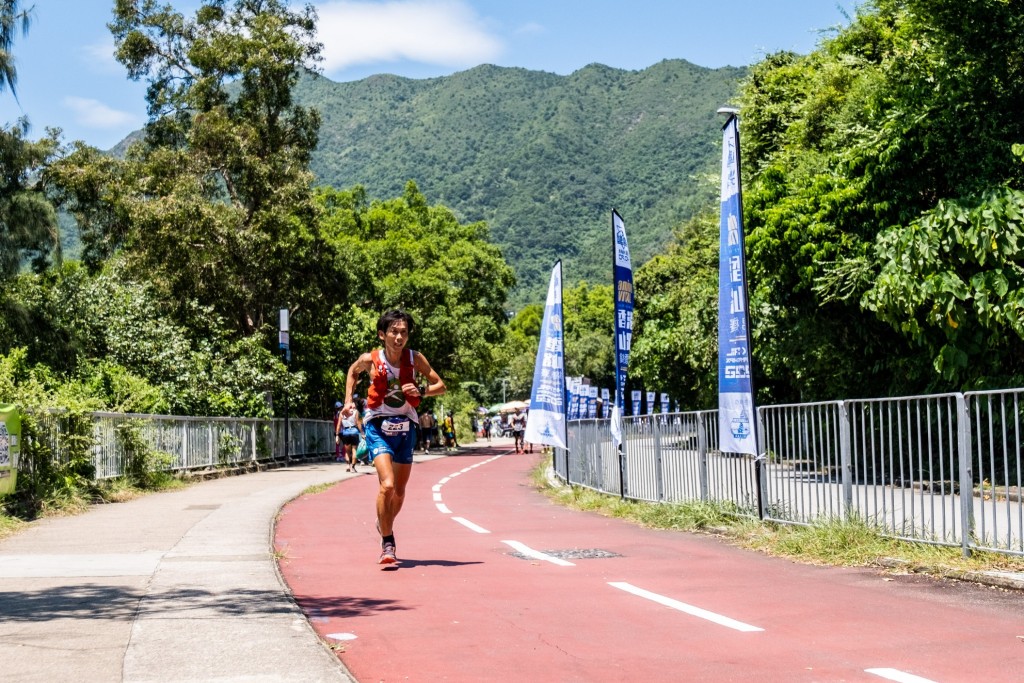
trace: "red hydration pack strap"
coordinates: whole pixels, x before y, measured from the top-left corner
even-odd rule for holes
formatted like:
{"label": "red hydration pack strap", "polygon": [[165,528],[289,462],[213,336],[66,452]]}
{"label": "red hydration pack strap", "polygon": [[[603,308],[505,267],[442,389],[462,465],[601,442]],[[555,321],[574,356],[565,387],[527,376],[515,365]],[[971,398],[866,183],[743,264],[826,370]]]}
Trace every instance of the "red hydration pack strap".
{"label": "red hydration pack strap", "polygon": [[[381,349],[374,349],[371,354],[374,369],[374,373],[371,379],[368,401],[369,407],[374,408],[381,406],[388,389],[387,385],[388,365]],[[415,379],[414,358],[414,351],[406,348],[401,357],[399,371],[399,385],[413,383]],[[414,408],[418,407],[421,401],[420,397],[413,397],[406,395],[406,401]]]}

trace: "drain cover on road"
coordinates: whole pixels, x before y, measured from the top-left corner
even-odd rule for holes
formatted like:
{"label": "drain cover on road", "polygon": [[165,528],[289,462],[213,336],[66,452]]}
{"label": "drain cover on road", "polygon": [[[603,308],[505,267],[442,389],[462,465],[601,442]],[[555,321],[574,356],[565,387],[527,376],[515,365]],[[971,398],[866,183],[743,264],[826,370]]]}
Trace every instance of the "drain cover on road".
{"label": "drain cover on road", "polygon": [[[621,557],[620,554],[601,549],[564,549],[560,550],[542,550],[538,552],[560,559],[566,560],[579,559],[596,559],[616,557]],[[531,560],[535,559],[517,551],[509,552],[509,555],[522,559],[527,559]]]}

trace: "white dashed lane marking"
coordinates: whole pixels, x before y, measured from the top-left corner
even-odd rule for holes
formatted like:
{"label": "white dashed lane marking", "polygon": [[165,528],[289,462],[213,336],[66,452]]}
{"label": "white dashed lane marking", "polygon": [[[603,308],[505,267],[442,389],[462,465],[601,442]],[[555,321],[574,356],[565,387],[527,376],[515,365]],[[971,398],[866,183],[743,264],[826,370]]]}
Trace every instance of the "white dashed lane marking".
{"label": "white dashed lane marking", "polygon": [[765,629],[741,622],[719,614],[672,599],[634,586],[624,582],[608,582],[611,586],[657,603],[738,631],[747,632],[759,632]]}
{"label": "white dashed lane marking", "polygon": [[490,531],[462,517],[455,516],[451,518],[457,522],[478,533],[485,534],[489,534]]}
{"label": "white dashed lane marking", "polygon": [[524,555],[532,558],[548,562],[560,566],[575,566],[574,563],[549,555],[533,549],[520,542],[512,540],[504,540],[503,542]]}
{"label": "white dashed lane marking", "polygon": [[[475,468],[493,461],[503,456],[498,455],[453,473],[439,480],[432,488],[432,498],[436,507],[441,514],[449,515],[453,512],[444,504],[441,492],[442,487],[452,479]],[[478,533],[490,533],[489,531],[461,517],[452,517],[455,521]]]}
{"label": "white dashed lane marking", "polygon": [[936,683],[932,680],[890,668],[874,668],[870,669],[866,669],[865,672],[871,674],[899,683]]}

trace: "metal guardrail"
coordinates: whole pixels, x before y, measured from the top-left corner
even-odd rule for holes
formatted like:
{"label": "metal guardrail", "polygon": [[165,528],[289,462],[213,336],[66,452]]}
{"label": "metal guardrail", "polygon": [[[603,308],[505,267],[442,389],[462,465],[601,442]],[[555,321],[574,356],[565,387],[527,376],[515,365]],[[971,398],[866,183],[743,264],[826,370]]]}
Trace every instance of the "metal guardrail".
{"label": "metal guardrail", "polygon": [[785,523],[808,524],[831,518],[859,517],[889,536],[918,542],[961,546],[965,554],[974,549],[1024,555],[1024,508],[1021,439],[1024,434],[1024,389],[768,406],[757,408],[762,466],[759,477],[753,456],[718,451],[717,410],[624,418],[622,453],[614,448],[607,419],[569,422],[569,451],[555,450],[554,471],[570,483],[637,500],[660,502],[716,501],[731,503],[743,514]]}
{"label": "metal guardrail", "polygon": [[[91,422],[90,454],[95,468],[96,480],[124,476],[139,452],[156,453],[160,470],[183,471],[219,467],[231,467],[321,456],[334,452],[334,434],[332,421],[297,419],[288,419],[288,443],[285,449],[285,420],[217,417],[198,417],[92,412],[84,417]],[[52,458],[59,463],[67,462],[69,435],[68,418],[57,410],[35,416],[38,422],[37,438],[45,441]]]}

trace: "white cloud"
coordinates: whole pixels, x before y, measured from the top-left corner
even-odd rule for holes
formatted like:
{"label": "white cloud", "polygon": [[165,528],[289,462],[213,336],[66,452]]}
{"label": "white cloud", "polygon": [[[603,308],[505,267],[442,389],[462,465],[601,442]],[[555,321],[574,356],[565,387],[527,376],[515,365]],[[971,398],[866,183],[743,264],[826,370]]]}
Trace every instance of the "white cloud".
{"label": "white cloud", "polygon": [[63,105],[74,112],[77,123],[85,127],[97,129],[114,129],[140,126],[143,121],[140,117],[131,113],[114,109],[94,99],[71,96],[63,98]]}
{"label": "white cloud", "polygon": [[124,73],[124,67],[115,59],[115,45],[112,37],[108,37],[104,41],[83,46],[81,50],[85,57],[90,68],[103,72],[112,73]]}
{"label": "white cloud", "polygon": [[538,35],[546,33],[547,29],[542,25],[536,22],[529,22],[516,29],[516,33],[522,35]]}
{"label": "white cloud", "polygon": [[503,45],[499,38],[488,31],[484,23],[464,0],[390,0],[376,3],[366,2],[332,1],[319,4],[319,39],[324,45],[324,70],[329,74],[352,66],[405,60],[447,67],[468,67],[492,60],[502,52]]}

